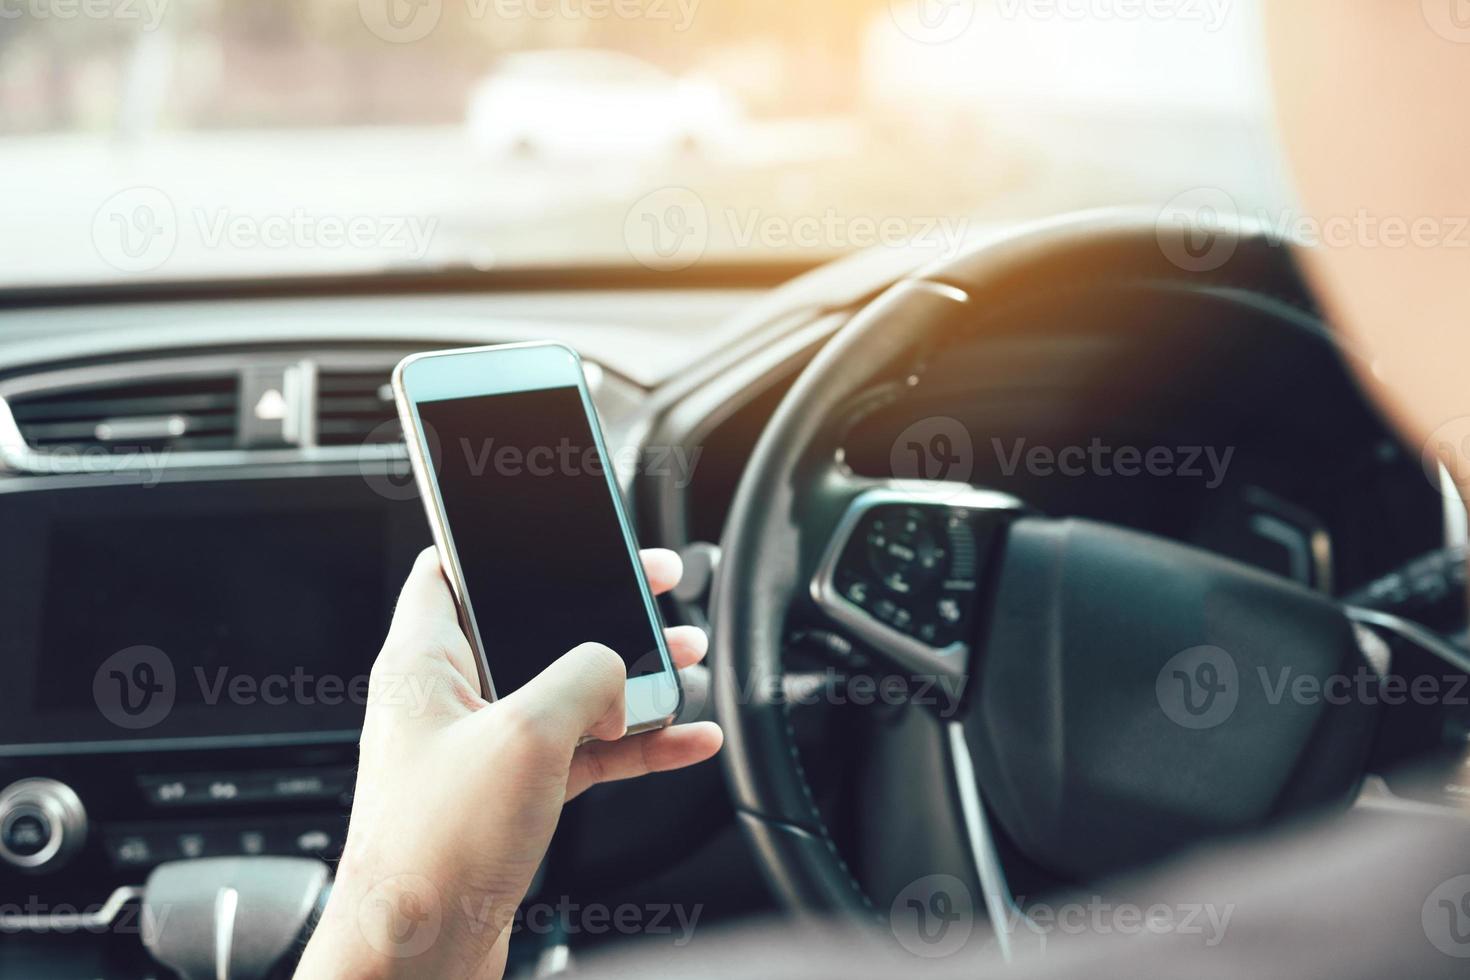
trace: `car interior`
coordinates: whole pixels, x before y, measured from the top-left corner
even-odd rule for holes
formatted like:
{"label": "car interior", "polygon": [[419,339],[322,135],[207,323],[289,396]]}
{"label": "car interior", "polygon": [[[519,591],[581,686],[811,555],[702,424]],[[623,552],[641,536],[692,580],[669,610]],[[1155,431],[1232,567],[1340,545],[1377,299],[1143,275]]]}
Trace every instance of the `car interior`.
{"label": "car interior", "polygon": [[[719,720],[727,741],[718,758],[683,771],[595,787],[567,807],[511,945],[510,976],[550,976],[613,944],[685,946],[736,922],[820,915],[873,924],[913,952],[925,941],[894,918],[943,875],[1002,954],[1024,897],[1093,888],[1210,842],[1246,837],[1322,812],[1460,811],[1470,800],[1470,715],[1463,501],[1435,459],[1401,438],[1362,387],[1358,352],[1335,331],[1305,283],[1290,233],[1268,218],[1285,192],[1271,155],[1250,3],[1233,5],[1227,23],[1017,15],[994,3],[427,4],[112,3],[71,19],[37,3],[0,35],[0,153],[10,172],[0,285],[0,978],[288,976],[346,838],[368,674],[414,556],[432,543],[393,403],[391,369],[413,352],[549,340],[579,351],[640,546],[679,551],[686,573],[660,613],[711,631],[708,663],[685,671],[683,719]],[[201,862],[233,857],[278,920],[251,922],[253,948],[219,951]],[[1299,679],[1369,677],[1381,697],[1270,697]],[[1220,671],[1240,678],[1241,697],[1215,708]],[[166,937],[149,904],[198,927]]]}

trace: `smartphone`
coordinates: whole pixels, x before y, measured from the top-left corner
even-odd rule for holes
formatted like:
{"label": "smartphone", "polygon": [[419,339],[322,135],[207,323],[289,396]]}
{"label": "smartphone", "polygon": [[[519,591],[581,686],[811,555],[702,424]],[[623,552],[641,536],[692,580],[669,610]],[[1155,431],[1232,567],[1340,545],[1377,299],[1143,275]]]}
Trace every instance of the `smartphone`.
{"label": "smartphone", "polygon": [[627,664],[627,725],[630,734],[668,725],[681,708],[682,689],[667,648],[660,614],[644,575],[635,540],[578,355],[566,345],[527,343],[423,353],[406,358],[394,369],[393,387],[414,473],[446,578],[457,603],[461,626],[475,653],[483,695],[490,701],[514,692],[565,652],[586,641],[600,642],[617,652]]}

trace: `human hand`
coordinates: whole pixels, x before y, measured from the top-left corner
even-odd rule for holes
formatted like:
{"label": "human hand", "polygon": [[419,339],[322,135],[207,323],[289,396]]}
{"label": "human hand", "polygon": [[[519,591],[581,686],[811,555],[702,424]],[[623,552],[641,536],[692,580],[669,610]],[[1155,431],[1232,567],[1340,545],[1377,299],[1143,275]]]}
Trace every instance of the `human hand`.
{"label": "human hand", "polygon": [[[349,833],[329,903],[298,967],[297,977],[502,976],[512,919],[541,862],[565,802],[597,783],[689,766],[715,755],[723,736],[712,722],[681,725],[620,740],[625,732],[625,667],[619,655],[599,644],[583,644],[564,655],[524,687],[491,704],[482,699],[473,656],[433,549],[421,553],[405,585],[385,644],[373,666]],[[696,627],[678,626],[665,631],[676,668],[698,664],[707,650],[707,637]],[[640,555],[655,594],[673,589],[683,569],[676,553],[655,548]]]}

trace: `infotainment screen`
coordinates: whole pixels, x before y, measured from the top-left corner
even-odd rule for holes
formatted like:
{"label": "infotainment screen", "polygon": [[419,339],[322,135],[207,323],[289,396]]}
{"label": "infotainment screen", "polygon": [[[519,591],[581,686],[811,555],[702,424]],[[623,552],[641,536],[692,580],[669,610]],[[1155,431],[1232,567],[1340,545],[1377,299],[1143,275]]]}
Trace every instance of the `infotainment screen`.
{"label": "infotainment screen", "polygon": [[42,608],[35,704],[39,709],[85,707],[93,703],[93,676],[110,655],[139,645],[160,649],[188,674],[177,686],[176,703],[208,703],[210,690],[227,687],[234,674],[289,675],[295,670],[316,674],[353,666],[341,652],[371,653],[381,644],[389,608],[386,515],[380,511],[326,511],[177,517],[164,516],[126,520],[85,517],[56,519],[47,536],[48,563]]}
{"label": "infotainment screen", "polygon": [[350,733],[361,724],[368,672],[387,628],[398,588],[428,535],[417,500],[356,477],[317,477],[0,493],[0,537],[7,545],[0,575],[0,612],[10,628],[0,631],[0,660],[10,673],[0,690],[0,745],[11,751],[26,746],[250,737],[265,742]]}

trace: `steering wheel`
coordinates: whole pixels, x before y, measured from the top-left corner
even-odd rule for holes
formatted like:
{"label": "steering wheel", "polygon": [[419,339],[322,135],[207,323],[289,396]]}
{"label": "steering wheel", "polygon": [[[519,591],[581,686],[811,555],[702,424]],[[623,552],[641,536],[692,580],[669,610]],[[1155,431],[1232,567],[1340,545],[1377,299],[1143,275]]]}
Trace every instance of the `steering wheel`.
{"label": "steering wheel", "polygon": [[850,870],[818,808],[794,738],[783,682],[783,646],[793,608],[827,619],[892,674],[923,681],[908,688],[960,692],[956,698],[930,698],[947,709],[907,708],[919,719],[905,729],[903,798],[889,805],[893,847],[924,849],[929,866],[956,875],[981,897],[992,920],[1014,910],[996,852],[999,840],[1057,880],[1079,882],[1140,864],[1201,839],[1252,829],[1296,811],[1350,802],[1363,777],[1375,725],[1374,709],[1360,703],[1272,701],[1240,681],[1262,668],[1325,679],[1367,666],[1346,611],[1321,593],[1187,546],[1108,524],[1043,516],[1024,501],[911,472],[887,480],[857,476],[840,456],[844,421],[862,392],[909,382],[943,332],[971,328],[996,304],[1057,288],[1056,270],[1065,270],[1068,287],[1125,283],[1162,297],[1186,294],[1255,307],[1291,330],[1321,331],[1284,243],[1250,229],[1202,243],[1196,228],[1103,212],[1045,223],[985,244],[897,283],[853,317],[810,362],[774,413],[751,456],[728,517],[712,604],[715,706],[728,740],[722,756],[741,824],[775,892],[792,909],[872,916],[889,910]]}

